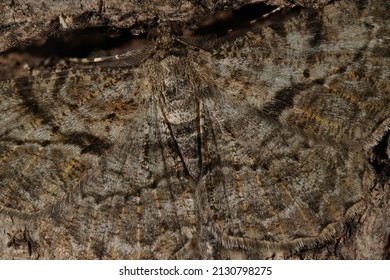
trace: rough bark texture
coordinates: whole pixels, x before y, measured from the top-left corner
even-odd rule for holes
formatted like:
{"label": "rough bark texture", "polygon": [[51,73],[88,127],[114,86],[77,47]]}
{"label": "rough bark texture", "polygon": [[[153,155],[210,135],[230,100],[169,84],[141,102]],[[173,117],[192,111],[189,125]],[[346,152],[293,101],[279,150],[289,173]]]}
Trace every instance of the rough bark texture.
{"label": "rough bark texture", "polygon": [[[169,20],[189,27],[219,11],[235,9],[249,3],[262,2],[245,0],[233,1],[212,1],[208,0],[200,1],[159,1],[155,0],[145,1],[130,1],[116,0],[112,1],[92,0],[51,1],[47,0],[0,0],[1,19],[0,17],[0,51],[4,51],[10,48],[28,44],[35,41],[63,31],[103,26],[109,26],[115,28],[129,28],[133,34],[147,32],[149,27],[159,21]],[[297,4],[307,6],[317,6],[329,2],[329,0],[315,1],[310,0],[292,1],[277,1],[269,0],[264,2],[270,4],[282,6]]]}
{"label": "rough bark texture", "polygon": [[[235,9],[257,1],[164,1],[146,1],[142,5],[133,1],[0,1],[0,52],[0,80],[28,74],[38,68],[42,75],[0,82],[0,226],[0,258],[150,258],[213,258],[390,259],[390,176],[389,9],[386,1],[264,1],[268,4],[282,7],[302,5],[291,17],[283,16],[222,36],[180,36],[172,39],[164,23],[178,24],[184,29],[192,29],[217,12]],[[67,42],[77,40],[75,30],[124,31],[133,34],[146,33],[157,26],[156,40],[125,56],[68,68],[53,52],[53,47],[40,53],[53,35]],[[52,66],[63,71],[54,74]]]}

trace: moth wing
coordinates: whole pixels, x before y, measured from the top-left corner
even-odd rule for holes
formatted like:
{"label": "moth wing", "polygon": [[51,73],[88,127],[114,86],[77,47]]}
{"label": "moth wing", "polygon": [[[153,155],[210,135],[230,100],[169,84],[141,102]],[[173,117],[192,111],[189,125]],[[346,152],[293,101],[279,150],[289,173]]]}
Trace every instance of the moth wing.
{"label": "moth wing", "polygon": [[73,69],[57,73],[48,73],[37,76],[4,81],[0,81],[0,179],[0,204],[3,211],[22,214],[32,214],[43,210],[65,198],[98,163],[100,158],[115,144],[119,135],[142,101],[137,95],[137,90],[134,81],[137,75],[132,69],[124,69],[118,68],[99,71],[92,69]]}
{"label": "moth wing", "polygon": [[194,211],[193,191],[195,183],[189,179],[176,149],[157,97],[148,78],[142,77],[149,72],[141,67],[136,69],[110,68],[105,72],[88,69],[77,70],[52,77],[40,77],[2,82],[1,86],[3,117],[1,142],[2,146],[1,185],[2,189],[1,204],[2,226],[5,230],[2,237],[10,245],[2,249],[2,258],[18,257],[33,258],[39,255],[45,258],[62,259],[72,258],[157,259],[175,258],[175,254],[199,257],[191,244],[197,221]]}
{"label": "moth wing", "polygon": [[385,5],[377,5],[374,10],[370,4],[364,5],[345,1],[331,4],[319,10],[301,10],[297,16],[264,26],[255,27],[245,35],[214,49],[217,59],[211,59],[205,65],[210,76],[220,90],[225,90],[230,97],[240,102],[250,104],[255,108],[276,119],[285,126],[293,126],[302,132],[313,137],[344,143],[369,142],[374,138],[378,139],[390,124],[389,58],[387,49],[389,45],[387,35],[389,31],[389,22]]}
{"label": "moth wing", "polygon": [[358,6],[350,2],[330,4],[319,11],[302,11],[297,18],[290,18],[280,24],[253,29],[245,35],[215,49],[214,57],[205,55],[199,66],[208,75],[203,77],[215,94],[203,101],[204,121],[202,160],[209,162],[200,183],[199,198],[204,208],[202,221],[227,250],[234,248],[245,248],[249,251],[258,252],[265,248],[288,250],[314,246],[336,236],[345,223],[365,208],[367,195],[374,182],[374,171],[363,151],[367,149],[367,143],[378,141],[390,126],[389,62],[386,49],[386,30],[389,26],[381,21],[386,18],[385,9],[373,11],[369,6]]}
{"label": "moth wing", "polygon": [[[158,104],[150,98],[145,104],[133,117],[121,134],[116,144],[100,161],[98,165],[82,183],[79,189],[73,193],[68,202],[54,208],[48,219],[42,219],[35,235],[42,247],[52,248],[48,258],[62,258],[67,255],[80,259],[88,258],[97,259],[163,259],[174,258],[185,245],[188,250],[194,250],[190,243],[196,229],[197,219],[194,210],[194,182],[189,179],[177,151],[173,147],[169,129],[163,120]],[[49,242],[60,234],[63,241],[63,246]],[[187,257],[199,257],[195,250],[186,252]],[[50,237],[45,239],[39,237],[43,235]]]}
{"label": "moth wing", "polygon": [[287,129],[265,115],[260,114],[256,111],[220,97],[205,100],[202,107],[204,118],[202,141],[203,176],[198,186],[199,203],[202,207],[202,224],[223,246],[224,250],[243,248],[260,256],[266,249],[288,251],[304,247],[309,248],[322,243],[338,235],[346,222],[365,209],[368,190],[372,185],[374,174],[363,155],[352,148],[341,149],[327,143],[310,139],[292,129]]}

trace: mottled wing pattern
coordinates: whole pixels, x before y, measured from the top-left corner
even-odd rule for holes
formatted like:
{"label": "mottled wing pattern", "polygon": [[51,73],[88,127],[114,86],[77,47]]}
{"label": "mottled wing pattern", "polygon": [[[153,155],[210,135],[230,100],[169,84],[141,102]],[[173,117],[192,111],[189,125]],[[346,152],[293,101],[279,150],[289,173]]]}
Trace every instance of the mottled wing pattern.
{"label": "mottled wing pattern", "polygon": [[[0,201],[3,208],[23,214],[32,214],[40,211],[64,198],[69,191],[87,174],[90,169],[95,167],[100,156],[111,147],[131,115],[138,107],[137,100],[127,94],[131,84],[123,79],[131,79],[132,75],[123,71],[114,78],[108,78],[90,71],[73,70],[65,73],[47,74],[42,76],[6,81],[1,82],[1,113],[2,117],[0,121],[1,133],[1,182],[1,192]],[[111,89],[116,93],[110,94]]]}
{"label": "mottled wing pattern", "polygon": [[222,98],[205,102],[204,110],[209,120],[205,128],[203,158],[208,158],[213,162],[200,183],[200,199],[203,207],[202,217],[204,224],[223,245],[225,249],[242,248],[261,254],[263,249],[276,250],[295,250],[302,247],[312,247],[322,243],[339,233],[343,223],[364,210],[368,189],[373,183],[373,172],[362,153],[347,147],[341,148],[302,136],[293,129],[287,129],[281,125],[268,119],[266,115],[240,107],[238,103],[229,103]]}
{"label": "mottled wing pattern", "polygon": [[179,251],[192,236],[196,220],[193,203],[194,182],[184,176],[185,172],[172,139],[170,125],[165,118],[160,98],[153,79],[149,78],[150,65],[139,69],[111,68],[104,69],[98,68],[74,70],[34,77],[1,82],[1,169],[1,191],[0,210],[2,229],[1,238],[4,243],[1,252],[2,258],[119,258],[169,258],[176,253],[190,257],[200,257]]}
{"label": "mottled wing pattern", "polygon": [[[101,160],[97,169],[92,172],[88,180],[83,182],[79,192],[74,193],[69,203],[55,209],[48,219],[43,221],[40,227],[43,235],[55,237],[47,233],[56,230],[65,244],[61,246],[55,246],[48,257],[52,258],[131,259],[167,259],[177,253],[192,238],[197,221],[193,208],[194,183],[187,178],[182,164],[173,144],[167,124],[160,123],[163,119],[161,110],[151,98],[144,108],[135,115],[112,149]],[[45,247],[56,240],[45,240]],[[200,257],[196,255],[188,254],[188,257]]]}
{"label": "mottled wing pattern", "polygon": [[380,123],[384,123],[389,117],[389,48],[388,5],[370,1],[358,4],[351,1],[338,1],[319,10],[303,10],[300,15],[284,22],[276,23],[252,31],[217,50],[220,60],[210,60],[209,69],[215,72],[216,85],[225,90],[227,95],[238,102],[249,104],[287,126],[294,126],[311,136],[349,143],[369,138]]}
{"label": "mottled wing pattern", "polygon": [[388,7],[379,5],[361,5],[348,1],[341,1],[317,11],[302,11],[298,17],[250,31],[245,35],[216,49],[215,54],[219,59],[207,58],[200,65],[199,73],[208,73],[202,77],[212,85],[213,98],[203,100],[201,108],[205,119],[202,158],[208,158],[212,164],[200,182],[200,199],[205,206],[202,215],[203,223],[226,248],[244,248],[258,253],[262,248],[277,249],[296,249],[302,247],[311,247],[336,235],[342,227],[343,223],[364,209],[369,188],[373,186],[374,173],[364,154],[364,150],[381,138],[390,125],[390,99]]}

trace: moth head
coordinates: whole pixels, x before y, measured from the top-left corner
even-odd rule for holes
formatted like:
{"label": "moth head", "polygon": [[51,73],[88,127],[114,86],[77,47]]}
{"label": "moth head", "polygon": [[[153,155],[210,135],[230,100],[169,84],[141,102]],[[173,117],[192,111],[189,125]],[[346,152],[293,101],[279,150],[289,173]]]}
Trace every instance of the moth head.
{"label": "moth head", "polygon": [[171,44],[173,40],[173,33],[172,28],[170,22],[163,21],[159,21],[155,31],[154,40],[157,45],[165,47]]}

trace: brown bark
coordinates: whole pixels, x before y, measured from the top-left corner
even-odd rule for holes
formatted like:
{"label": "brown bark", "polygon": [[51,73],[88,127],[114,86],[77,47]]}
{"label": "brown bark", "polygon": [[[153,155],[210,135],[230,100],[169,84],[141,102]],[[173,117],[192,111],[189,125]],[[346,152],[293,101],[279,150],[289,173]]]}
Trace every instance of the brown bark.
{"label": "brown bark", "polygon": [[281,6],[290,5],[294,3],[307,6],[317,6],[330,0],[315,1],[309,0],[287,1],[280,0],[254,1],[243,0],[235,1],[213,1],[209,0],[199,1],[162,1],[141,1],[142,5],[137,1],[129,1],[117,0],[113,1],[93,0],[52,1],[42,0],[1,0],[0,5],[0,12],[2,16],[0,20],[0,52],[15,47],[27,45],[34,41],[69,30],[83,29],[92,27],[107,26],[114,28],[128,28],[134,34],[146,32],[150,26],[155,24],[159,20],[168,19],[173,22],[177,22],[185,26],[189,27],[219,11],[235,9],[249,3],[258,2]]}

